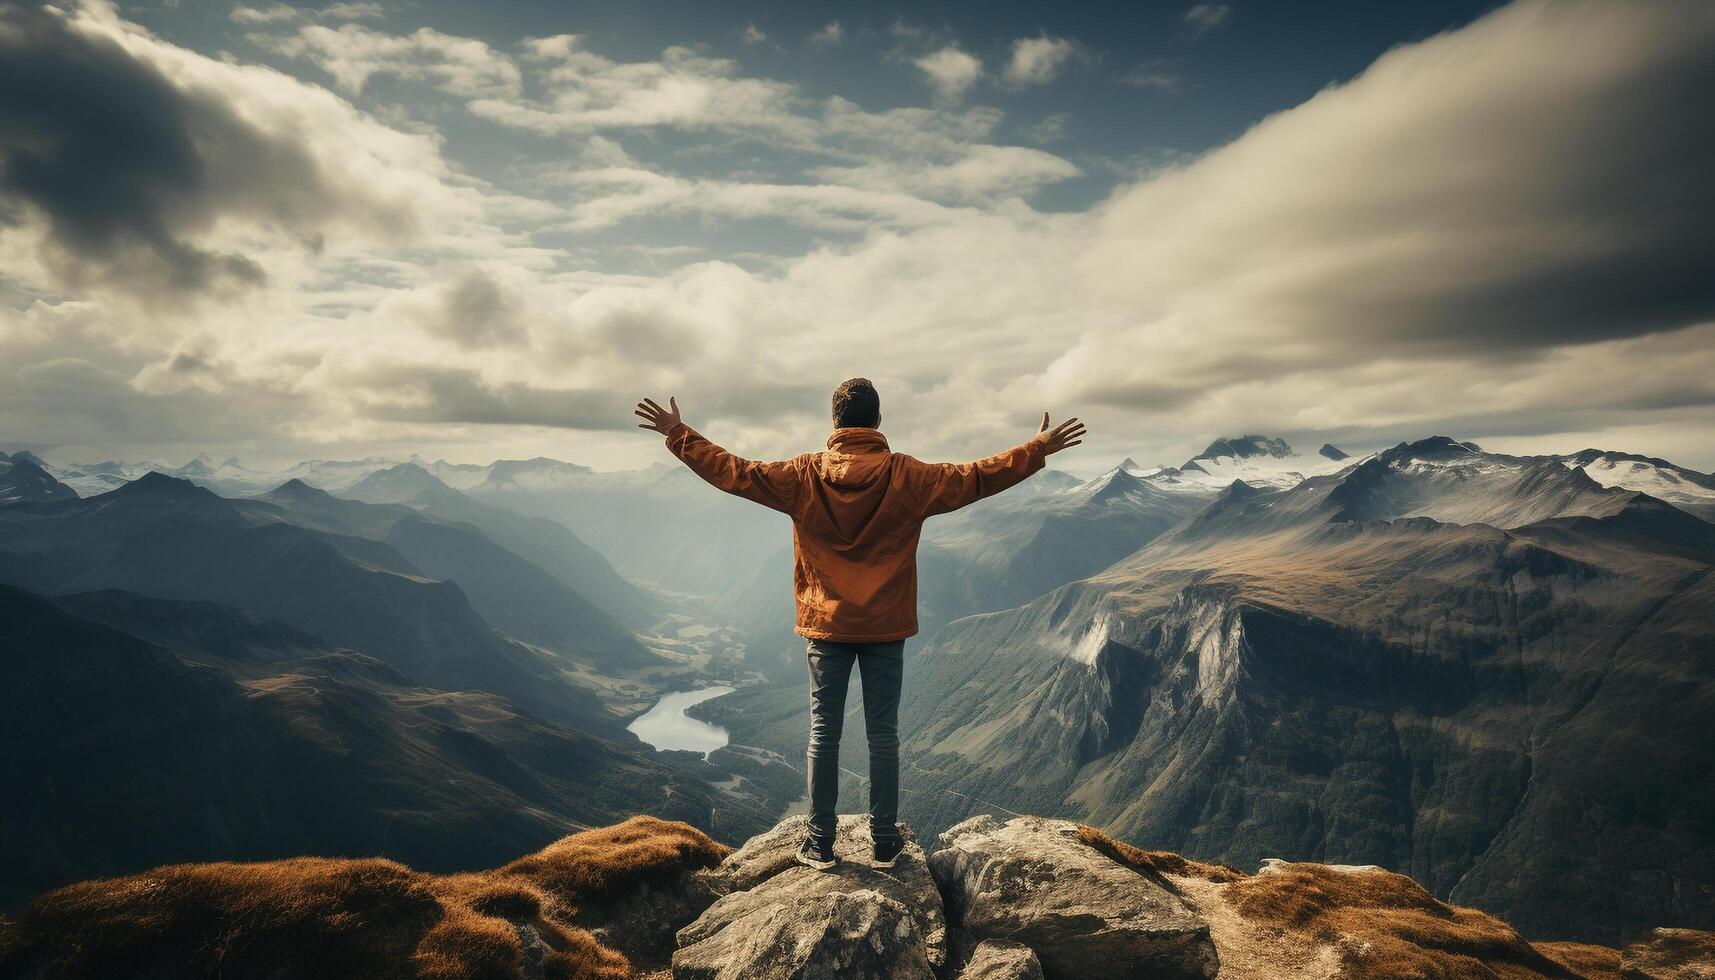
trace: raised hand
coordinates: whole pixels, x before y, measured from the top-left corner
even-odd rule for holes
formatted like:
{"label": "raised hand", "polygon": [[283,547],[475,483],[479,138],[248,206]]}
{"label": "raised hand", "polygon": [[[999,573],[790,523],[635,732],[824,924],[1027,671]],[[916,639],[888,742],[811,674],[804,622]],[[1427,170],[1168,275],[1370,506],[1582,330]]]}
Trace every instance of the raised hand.
{"label": "raised hand", "polygon": [[645,420],[639,427],[655,431],[664,435],[682,421],[676,402],[676,398],[670,396],[669,402],[670,408],[664,408],[647,397],[637,404],[634,414]]}
{"label": "raised hand", "polygon": [[1082,422],[1075,417],[1067,420],[1050,429],[1049,414],[1045,411],[1039,431],[1034,440],[1042,445],[1046,456],[1079,444],[1086,430]]}

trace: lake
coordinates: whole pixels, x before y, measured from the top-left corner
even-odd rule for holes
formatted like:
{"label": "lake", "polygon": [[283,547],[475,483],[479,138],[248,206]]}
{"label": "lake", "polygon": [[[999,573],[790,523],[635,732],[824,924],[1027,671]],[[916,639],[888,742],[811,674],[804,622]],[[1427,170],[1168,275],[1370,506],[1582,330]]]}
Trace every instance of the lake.
{"label": "lake", "polygon": [[684,712],[689,706],[732,692],[731,686],[715,686],[689,691],[677,692],[665,695],[653,706],[629,725],[627,729],[658,750],[687,750],[706,754],[727,744],[729,734],[722,728],[688,716]]}

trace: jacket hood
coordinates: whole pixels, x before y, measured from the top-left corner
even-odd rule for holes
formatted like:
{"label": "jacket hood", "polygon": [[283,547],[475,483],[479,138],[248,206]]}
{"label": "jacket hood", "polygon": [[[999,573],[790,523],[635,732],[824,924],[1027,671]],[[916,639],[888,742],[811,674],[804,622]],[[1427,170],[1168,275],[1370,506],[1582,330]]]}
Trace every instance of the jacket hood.
{"label": "jacket hood", "polygon": [[886,475],[891,454],[886,438],[878,429],[856,427],[836,428],[827,441],[827,451],[821,455],[818,470],[822,480],[832,486],[844,490],[856,490],[869,486]]}

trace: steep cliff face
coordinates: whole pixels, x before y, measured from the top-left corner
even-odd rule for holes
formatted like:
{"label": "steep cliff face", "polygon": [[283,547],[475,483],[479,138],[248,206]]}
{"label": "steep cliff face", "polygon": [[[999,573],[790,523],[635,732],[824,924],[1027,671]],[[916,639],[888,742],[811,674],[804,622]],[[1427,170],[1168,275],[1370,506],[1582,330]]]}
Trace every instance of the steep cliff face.
{"label": "steep cliff face", "polygon": [[[1266,857],[1374,864],[1411,874],[1438,895],[1499,913],[1541,935],[1618,941],[1663,920],[1715,926],[1715,739],[1702,721],[1714,710],[1715,528],[1654,499],[1601,486],[1556,461],[1495,457],[1449,440],[1429,440],[1282,493],[1235,486],[1203,512],[1107,570],[1012,611],[962,620],[946,628],[913,664],[901,719],[908,733],[905,814],[934,831],[977,813],[1013,811],[1061,814],[1203,858],[1250,866]],[[1527,521],[1514,527],[1452,523],[1465,518]]]}

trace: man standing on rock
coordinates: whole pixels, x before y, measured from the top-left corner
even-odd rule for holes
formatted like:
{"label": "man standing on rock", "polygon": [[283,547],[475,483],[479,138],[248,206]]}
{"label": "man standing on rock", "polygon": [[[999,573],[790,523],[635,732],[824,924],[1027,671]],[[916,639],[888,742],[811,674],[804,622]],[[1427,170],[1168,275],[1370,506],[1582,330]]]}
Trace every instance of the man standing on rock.
{"label": "man standing on rock", "polygon": [[668,449],[710,485],[790,515],[794,526],[796,633],[807,638],[812,717],[808,748],[809,832],[797,856],[802,863],[821,870],[834,867],[839,746],[850,674],[855,661],[861,671],[870,765],[869,813],[875,866],[892,867],[902,847],[898,826],[898,709],[903,671],[903,641],[917,632],[915,554],[923,521],[1009,488],[1043,467],[1046,456],[1079,444],[1086,428],[1075,417],[1050,429],[1046,412],[1036,436],[1012,450],[968,464],[930,464],[891,451],[880,430],[879,396],[869,380],[856,377],[840,384],[832,396],[833,432],[822,451],[768,464],[739,458],[708,441],[682,421],[674,398],[666,409],[647,397],[636,406],[643,427],[664,434]]}

